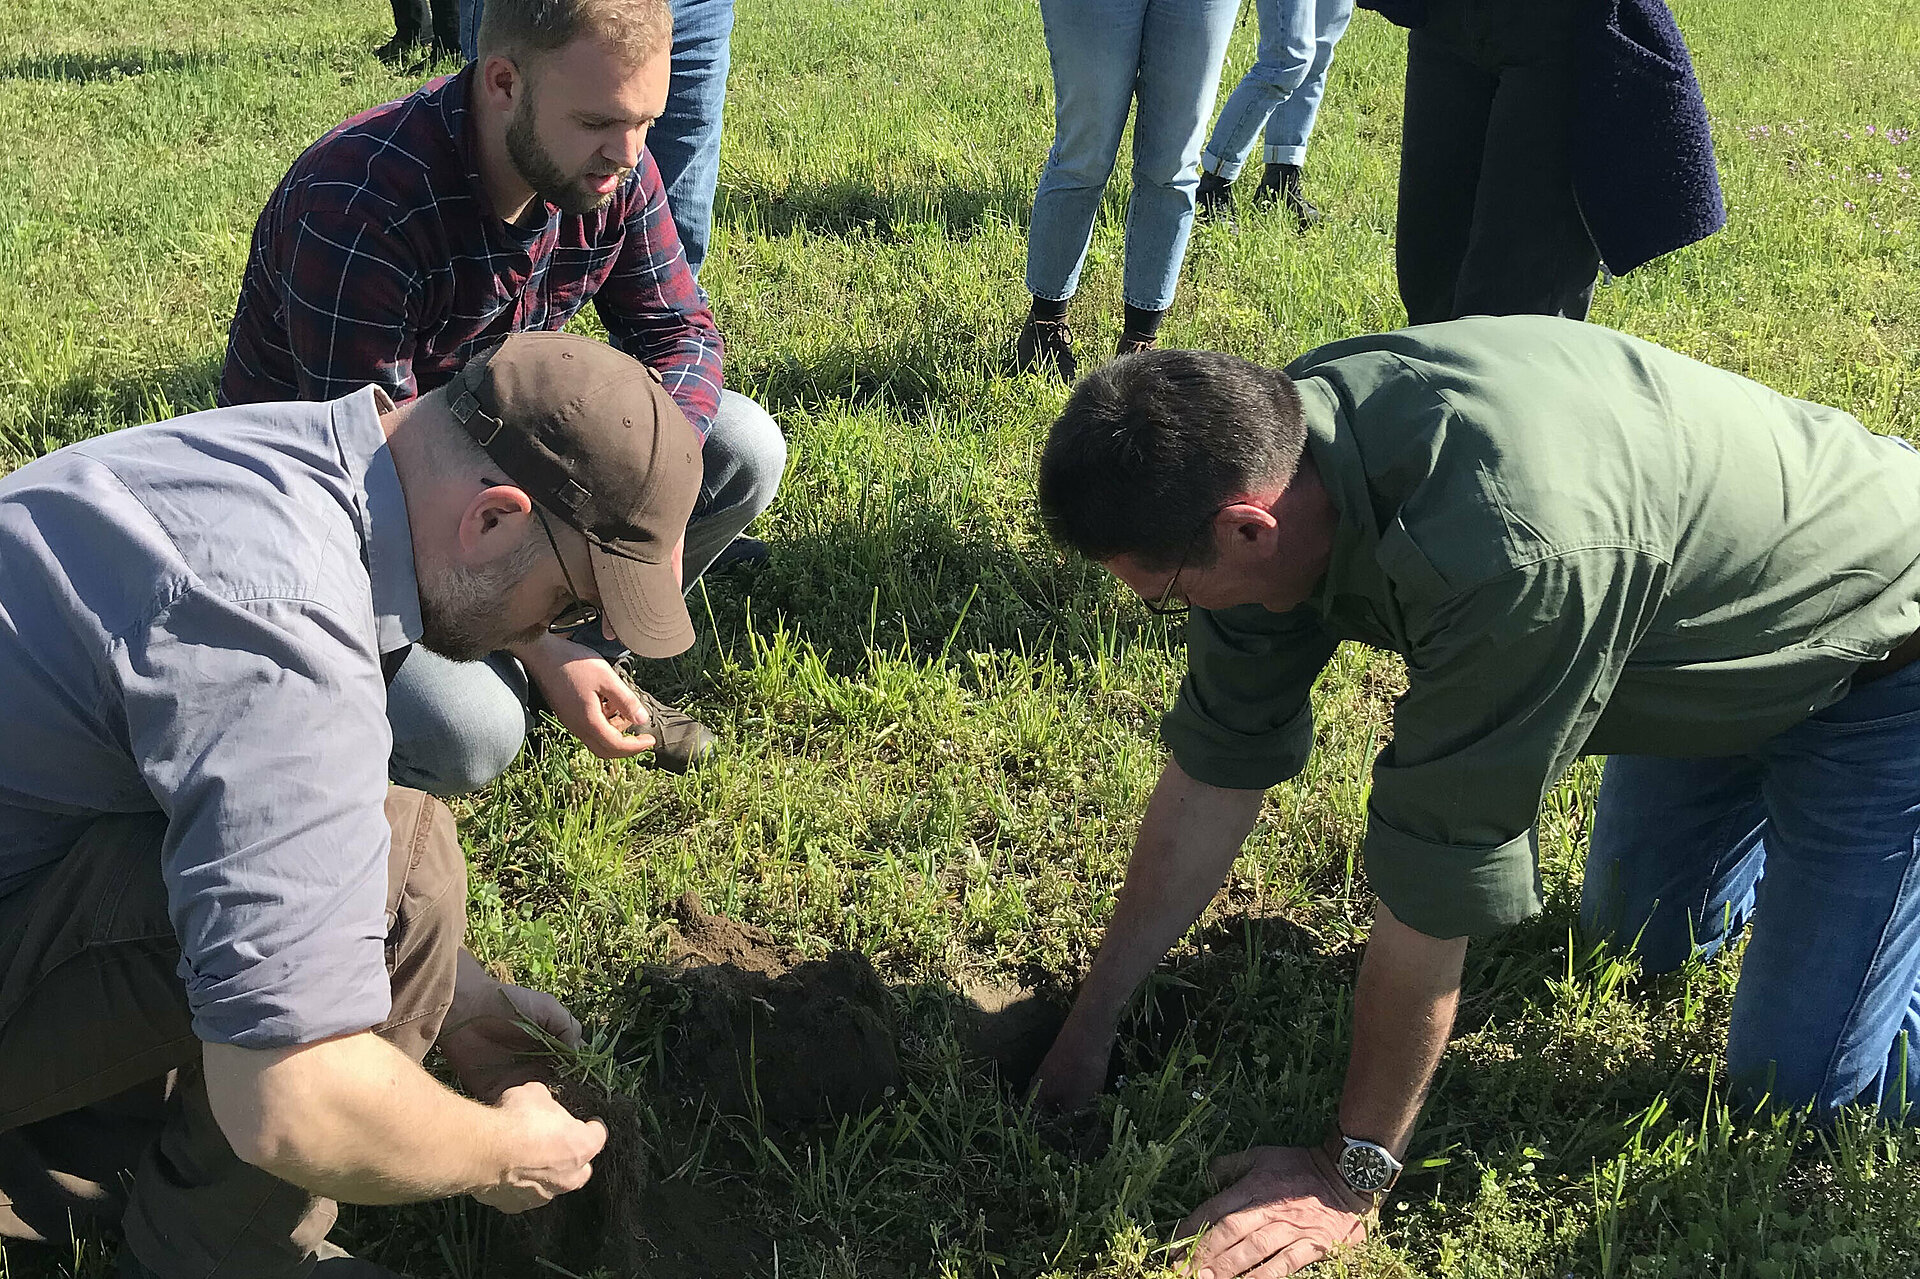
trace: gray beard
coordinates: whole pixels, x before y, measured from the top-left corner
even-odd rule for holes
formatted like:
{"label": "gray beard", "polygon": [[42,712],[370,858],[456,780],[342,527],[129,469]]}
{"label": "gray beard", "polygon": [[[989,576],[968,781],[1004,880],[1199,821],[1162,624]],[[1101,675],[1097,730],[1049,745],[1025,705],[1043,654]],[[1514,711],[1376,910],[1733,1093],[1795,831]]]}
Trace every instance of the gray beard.
{"label": "gray beard", "polygon": [[527,541],[502,560],[478,569],[418,566],[418,593],[422,623],[420,645],[452,661],[473,662],[513,645],[531,642],[547,632],[545,622],[510,632],[499,619],[504,601],[548,551],[544,545]]}

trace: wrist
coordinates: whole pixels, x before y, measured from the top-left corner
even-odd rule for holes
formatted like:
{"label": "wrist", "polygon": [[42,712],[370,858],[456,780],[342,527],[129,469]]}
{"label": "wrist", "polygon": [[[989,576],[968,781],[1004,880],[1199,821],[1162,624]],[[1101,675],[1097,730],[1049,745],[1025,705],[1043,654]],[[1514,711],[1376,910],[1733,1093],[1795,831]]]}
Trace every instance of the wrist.
{"label": "wrist", "polygon": [[1336,1122],[1323,1142],[1313,1150],[1316,1162],[1348,1201],[1347,1210],[1361,1213],[1374,1211],[1382,1203],[1404,1168],[1397,1157],[1382,1144],[1345,1134]]}
{"label": "wrist", "polygon": [[516,1120],[511,1111],[497,1103],[489,1105],[475,1101],[470,1103],[478,1113],[472,1130],[476,1136],[472,1168],[473,1184],[466,1193],[477,1194],[507,1186],[517,1165],[514,1154],[519,1145],[516,1135]]}

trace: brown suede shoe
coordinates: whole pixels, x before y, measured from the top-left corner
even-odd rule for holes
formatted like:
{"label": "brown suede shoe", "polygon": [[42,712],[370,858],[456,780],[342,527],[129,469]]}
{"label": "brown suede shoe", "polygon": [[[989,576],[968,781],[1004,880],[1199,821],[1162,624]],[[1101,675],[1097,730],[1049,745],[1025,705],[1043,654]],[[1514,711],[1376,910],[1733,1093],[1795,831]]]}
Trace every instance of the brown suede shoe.
{"label": "brown suede shoe", "polygon": [[656,766],[677,773],[684,773],[708,755],[717,744],[717,736],[703,724],[689,715],[660,701],[644,690],[636,687],[635,692],[648,714],[650,726],[646,731],[656,738],[653,759]]}
{"label": "brown suede shoe", "polygon": [[1071,330],[1066,320],[1038,320],[1029,316],[1016,338],[1012,371],[1019,374],[1050,370],[1070,385],[1077,375],[1077,362]]}
{"label": "brown suede shoe", "polygon": [[1156,345],[1156,339],[1123,332],[1116,349],[1116,357],[1124,356],[1154,350]]}

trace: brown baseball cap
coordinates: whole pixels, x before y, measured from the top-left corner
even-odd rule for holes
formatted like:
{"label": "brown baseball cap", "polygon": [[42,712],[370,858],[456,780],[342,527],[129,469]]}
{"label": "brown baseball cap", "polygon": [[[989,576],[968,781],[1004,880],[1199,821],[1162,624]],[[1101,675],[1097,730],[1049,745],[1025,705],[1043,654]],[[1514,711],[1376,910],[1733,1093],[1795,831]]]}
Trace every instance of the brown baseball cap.
{"label": "brown baseball cap", "polygon": [[691,646],[694,634],[681,590],[676,554],[702,480],[701,441],[651,367],[597,340],[561,332],[517,332],[469,360],[446,386],[453,415],[518,487],[588,541],[600,608],[622,645],[645,658],[672,657]]}

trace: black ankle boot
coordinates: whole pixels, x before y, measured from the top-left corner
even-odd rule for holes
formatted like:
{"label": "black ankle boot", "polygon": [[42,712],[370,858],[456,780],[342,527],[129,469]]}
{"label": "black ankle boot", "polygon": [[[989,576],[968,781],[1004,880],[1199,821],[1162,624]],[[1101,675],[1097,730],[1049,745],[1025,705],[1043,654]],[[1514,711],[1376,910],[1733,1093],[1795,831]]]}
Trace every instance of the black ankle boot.
{"label": "black ankle boot", "polygon": [[1065,318],[1042,319],[1029,315],[1016,339],[1014,357],[1014,373],[1021,374],[1052,369],[1067,383],[1072,383],[1076,377],[1077,363],[1071,331]]}
{"label": "black ankle boot", "polygon": [[1195,219],[1203,223],[1219,221],[1232,230],[1234,226],[1232,214],[1232,182],[1216,174],[1202,173],[1196,195]]}
{"label": "black ankle boot", "polygon": [[1277,202],[1283,203],[1296,220],[1300,230],[1305,231],[1321,220],[1321,212],[1304,197],[1301,181],[1301,171],[1298,165],[1268,163],[1265,167],[1262,179],[1255,196],[1256,203],[1264,207]]}
{"label": "black ankle boot", "polygon": [[395,35],[375,52],[375,56],[390,63],[403,64],[425,52],[433,37],[429,0],[391,0],[391,8],[395,26]]}

